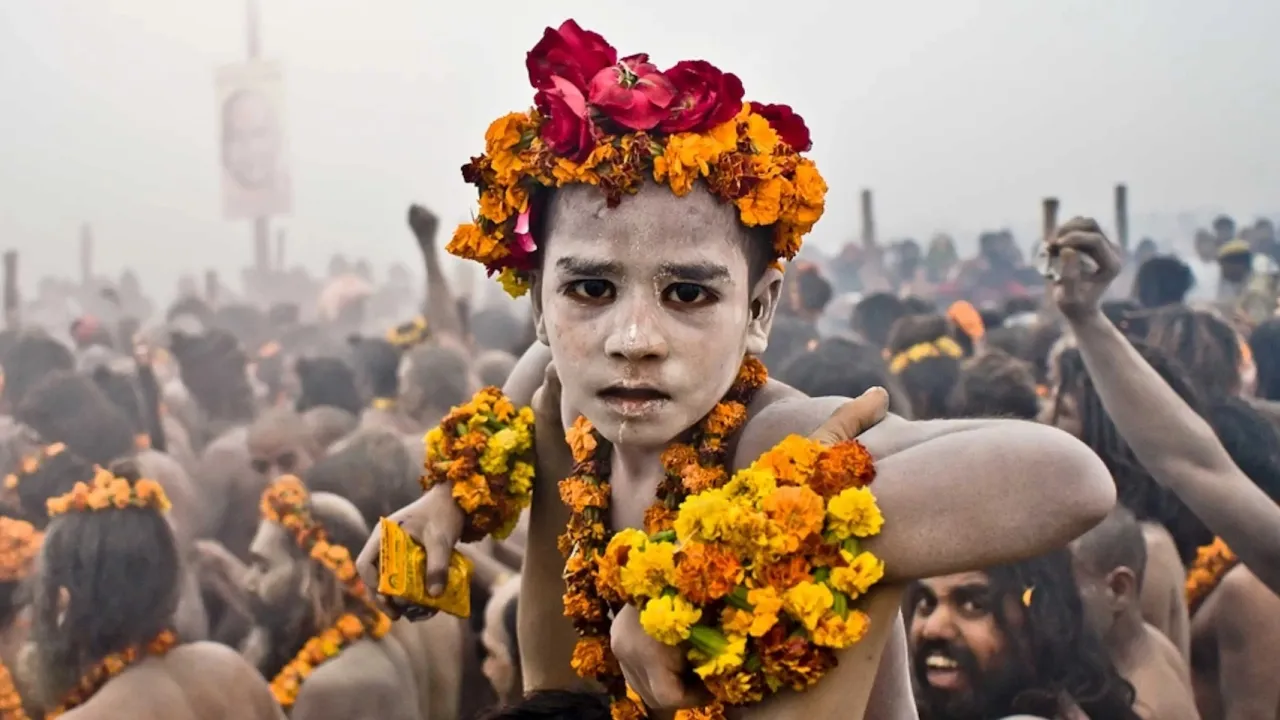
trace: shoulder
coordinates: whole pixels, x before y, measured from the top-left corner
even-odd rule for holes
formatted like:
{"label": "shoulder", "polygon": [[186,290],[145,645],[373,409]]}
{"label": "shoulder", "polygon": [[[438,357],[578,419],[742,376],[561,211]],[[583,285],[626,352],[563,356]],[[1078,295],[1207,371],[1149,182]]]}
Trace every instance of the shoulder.
{"label": "shoulder", "polygon": [[1217,611],[1214,615],[1219,637],[1225,644],[1250,645],[1260,642],[1270,644],[1280,641],[1280,626],[1272,620],[1280,611],[1280,597],[1271,592],[1248,568],[1241,564],[1228,572],[1212,595]]}
{"label": "shoulder", "polygon": [[793,434],[808,436],[839,407],[849,400],[842,397],[827,397],[811,398],[778,381],[770,380],[760,391],[749,409],[748,420],[742,431],[733,454],[735,468],[745,467],[786,437]]}
{"label": "shoulder", "polygon": [[[392,642],[385,638],[380,641],[362,641],[345,648],[340,655],[315,669],[299,691],[290,716],[295,718],[362,717],[361,711],[373,708],[408,707],[417,705],[412,696],[413,686],[405,686],[388,652]],[[400,717],[392,713],[384,717]]]}

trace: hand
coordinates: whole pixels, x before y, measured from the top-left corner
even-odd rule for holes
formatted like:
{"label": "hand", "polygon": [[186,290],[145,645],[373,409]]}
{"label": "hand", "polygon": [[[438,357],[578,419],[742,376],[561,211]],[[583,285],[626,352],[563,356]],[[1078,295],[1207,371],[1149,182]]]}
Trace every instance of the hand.
{"label": "hand", "polygon": [[884,419],[887,414],[889,398],[886,390],[881,387],[873,387],[858,397],[841,406],[820,426],[810,435],[810,439],[828,447],[856,437]]}
{"label": "hand", "polygon": [[[465,514],[452,497],[450,484],[444,483],[433,488],[412,503],[390,515],[388,519],[398,523],[415,540],[425,548],[426,556],[425,576],[428,593],[433,596],[439,596],[445,588],[451,555],[461,536],[465,521]],[[378,586],[381,539],[380,523],[375,528],[357,560],[357,570],[367,586],[375,591]],[[402,602],[386,596],[380,598],[394,619],[402,613],[412,621],[430,618],[435,614],[434,610],[414,606],[406,608]]]}
{"label": "hand", "polygon": [[[1052,280],[1053,299],[1068,321],[1076,322],[1095,315],[1099,312],[1101,299],[1120,272],[1121,258],[1118,248],[1108,240],[1094,220],[1077,217],[1060,227],[1048,247],[1050,256],[1059,258],[1061,267],[1058,277]],[[1096,269],[1089,271],[1087,264],[1096,265]]]}
{"label": "hand", "polygon": [[670,710],[694,707],[706,704],[711,698],[701,683],[686,683],[682,678],[687,665],[682,649],[663,644],[649,636],[640,625],[638,609],[627,604],[615,618],[611,627],[611,647],[620,664],[625,679],[651,710]]}
{"label": "hand", "polygon": [[420,205],[415,204],[410,207],[408,214],[408,221],[411,228],[418,240],[420,246],[425,248],[434,246],[435,239],[439,225],[439,218],[428,209]]}

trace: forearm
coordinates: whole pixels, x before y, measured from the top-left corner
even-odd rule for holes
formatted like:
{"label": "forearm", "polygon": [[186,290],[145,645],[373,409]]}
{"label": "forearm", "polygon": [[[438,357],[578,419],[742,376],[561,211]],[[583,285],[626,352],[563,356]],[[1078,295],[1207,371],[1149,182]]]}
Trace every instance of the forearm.
{"label": "forearm", "polygon": [[1239,556],[1273,591],[1280,591],[1280,508],[1236,466],[1207,422],[1185,403],[1106,318],[1098,314],[1094,318],[1073,324],[1080,352],[1107,413],[1138,459],[1155,479],[1176,494],[1213,532],[1223,538]]}

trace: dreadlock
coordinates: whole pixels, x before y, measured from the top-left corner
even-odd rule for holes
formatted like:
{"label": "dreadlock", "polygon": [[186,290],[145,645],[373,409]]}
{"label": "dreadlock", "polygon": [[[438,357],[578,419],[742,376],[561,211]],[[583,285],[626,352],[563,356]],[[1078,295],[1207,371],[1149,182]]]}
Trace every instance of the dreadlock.
{"label": "dreadlock", "polygon": [[1260,398],[1273,401],[1280,401],[1280,318],[1272,318],[1258,325],[1249,337],[1249,344],[1257,371],[1256,395]]}
{"label": "dreadlock", "polygon": [[1146,341],[1152,345],[1161,348],[1179,361],[1196,381],[1207,397],[1213,397],[1237,394],[1241,387],[1241,353],[1238,336],[1231,327],[1212,313],[1194,310],[1181,306],[1163,308],[1150,317]]}
{"label": "dreadlock", "polygon": [[[1012,701],[1010,711],[1046,717],[1061,717],[1066,709],[1061,705],[1065,697],[1073,700],[1088,717],[1121,720],[1135,720],[1139,717],[1132,708],[1136,690],[1116,670],[1098,637],[1086,628],[1082,603],[1073,574],[1070,550],[1061,549],[1032,559],[993,567],[986,570],[993,597],[1002,599],[992,604],[992,613],[997,626],[1010,637],[1020,632],[1025,640],[1023,646],[1035,679],[1034,685],[1021,691]],[[1026,614],[1021,628],[1015,629],[1008,616],[1006,598],[1018,598],[1016,606]]]}
{"label": "dreadlock", "polygon": [[[1183,563],[1187,563],[1195,558],[1197,548],[1212,541],[1213,535],[1177,496],[1159,484],[1141,464],[1108,415],[1077,348],[1066,348],[1061,354],[1058,361],[1060,382],[1056,396],[1059,402],[1069,395],[1076,399],[1081,426],[1081,439],[1097,454],[1107,467],[1116,483],[1119,502],[1129,508],[1139,520],[1159,522],[1170,531]],[[1198,413],[1202,413],[1199,395],[1177,362],[1161,350],[1135,341],[1132,346],[1175,392]]]}

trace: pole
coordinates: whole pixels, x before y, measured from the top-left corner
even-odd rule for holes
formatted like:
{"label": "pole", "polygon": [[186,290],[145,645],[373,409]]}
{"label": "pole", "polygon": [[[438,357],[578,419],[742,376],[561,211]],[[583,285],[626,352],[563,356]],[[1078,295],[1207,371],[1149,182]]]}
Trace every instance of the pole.
{"label": "pole", "polygon": [[875,226],[872,190],[868,189],[861,190],[862,240],[864,247],[871,248],[876,246]]}
{"label": "pole", "polygon": [[93,275],[93,238],[91,226],[87,223],[82,225],[80,235],[80,271],[81,287],[87,287],[90,285]]}
{"label": "pole", "polygon": [[284,228],[278,228],[276,235],[275,258],[274,265],[275,271],[282,274],[285,273],[287,233]]}
{"label": "pole", "polygon": [[20,301],[18,285],[18,251],[9,250],[4,253],[3,257],[4,271],[3,301],[6,329],[17,330],[20,323]]}
{"label": "pole", "polygon": [[[265,283],[269,271],[270,253],[270,225],[268,216],[259,216],[254,219],[253,226],[255,274],[260,283]],[[257,0],[246,0],[246,30],[247,52],[249,61],[257,60],[261,54],[259,8]]]}
{"label": "pole", "polygon": [[1127,255],[1129,244],[1129,225],[1127,195],[1127,186],[1122,183],[1115,186],[1114,194],[1116,234],[1121,250]]}

